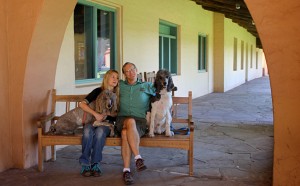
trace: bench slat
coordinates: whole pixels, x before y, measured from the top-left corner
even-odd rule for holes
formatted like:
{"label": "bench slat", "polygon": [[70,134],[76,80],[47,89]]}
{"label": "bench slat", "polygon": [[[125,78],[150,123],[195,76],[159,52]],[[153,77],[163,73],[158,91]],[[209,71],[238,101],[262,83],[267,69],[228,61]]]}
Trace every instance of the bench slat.
{"label": "bench slat", "polygon": [[65,101],[72,102],[80,102],[85,99],[86,95],[56,95],[56,99],[55,97],[56,102],[67,102]]}
{"label": "bench slat", "polygon": [[[186,150],[188,150],[189,139],[188,135],[176,135],[172,137],[161,137],[155,136],[154,138],[150,138],[146,137],[147,138],[141,138],[140,145],[140,146],[147,147],[155,147],[174,148],[178,148]],[[42,138],[42,146],[63,145],[81,145],[81,140],[82,140],[81,136],[58,136],[44,135]],[[110,138],[109,136],[106,140],[106,146],[121,146],[121,138]]]}

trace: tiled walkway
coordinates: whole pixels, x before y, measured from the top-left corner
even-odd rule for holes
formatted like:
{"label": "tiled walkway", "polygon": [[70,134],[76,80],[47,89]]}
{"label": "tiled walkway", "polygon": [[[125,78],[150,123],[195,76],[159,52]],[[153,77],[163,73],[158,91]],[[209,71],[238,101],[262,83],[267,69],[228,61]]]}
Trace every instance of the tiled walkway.
{"label": "tiled walkway", "polygon": [[[203,185],[208,186],[231,185],[229,186],[254,185],[271,185],[272,181],[273,141],[273,121],[271,96],[268,76],[251,81],[225,93],[213,93],[193,100],[193,116],[196,125],[194,147],[194,177],[187,176],[188,168],[186,164],[187,160],[186,152],[182,150],[153,148],[141,148],[141,153],[148,167],[146,171],[139,173],[135,173],[135,185],[145,185],[166,186],[164,185],[196,186]],[[57,160],[54,162],[49,162],[45,163],[45,171],[41,173],[37,171],[37,167],[33,167],[27,170],[21,170],[13,169],[0,173],[0,185],[94,185],[113,186],[124,185],[122,179],[122,160],[119,147],[105,147],[102,168],[104,172],[103,176],[96,178],[84,178],[79,174],[80,168],[78,161],[81,150],[81,146],[69,146],[57,152]],[[186,110],[181,108],[183,113]]]}

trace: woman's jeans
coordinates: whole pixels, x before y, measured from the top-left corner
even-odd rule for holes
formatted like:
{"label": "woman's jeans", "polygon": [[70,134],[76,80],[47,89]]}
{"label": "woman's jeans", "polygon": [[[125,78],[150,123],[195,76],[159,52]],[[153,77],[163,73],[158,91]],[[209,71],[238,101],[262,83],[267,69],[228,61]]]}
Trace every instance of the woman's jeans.
{"label": "woman's jeans", "polygon": [[87,166],[92,165],[95,163],[100,163],[102,159],[102,151],[104,147],[107,135],[108,137],[110,133],[110,131],[109,127],[105,126],[93,127],[92,124],[86,124],[83,129],[82,144],[82,154],[80,158],[79,159],[79,164]]}

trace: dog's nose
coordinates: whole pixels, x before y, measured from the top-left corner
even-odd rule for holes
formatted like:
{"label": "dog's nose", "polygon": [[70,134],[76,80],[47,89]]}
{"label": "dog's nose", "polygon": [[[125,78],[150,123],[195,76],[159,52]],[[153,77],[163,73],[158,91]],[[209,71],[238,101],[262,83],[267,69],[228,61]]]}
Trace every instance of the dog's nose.
{"label": "dog's nose", "polygon": [[112,106],[112,100],[110,98],[108,105],[109,108],[113,107]]}
{"label": "dog's nose", "polygon": [[162,84],[165,86],[168,84],[165,82]]}

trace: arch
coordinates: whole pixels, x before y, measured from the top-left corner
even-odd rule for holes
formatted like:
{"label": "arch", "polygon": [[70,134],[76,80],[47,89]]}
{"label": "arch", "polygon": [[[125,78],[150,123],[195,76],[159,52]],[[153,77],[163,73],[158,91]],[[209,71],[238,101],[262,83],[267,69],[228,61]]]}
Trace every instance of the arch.
{"label": "arch", "polygon": [[[47,108],[47,96],[47,91],[54,87],[56,68],[61,45],[67,24],[73,13],[74,8],[78,0],[63,0],[58,3],[55,1],[47,0],[42,2],[37,20],[33,28],[33,32],[28,51],[27,63],[25,69],[22,100],[23,106],[22,111],[23,115],[22,122],[23,122],[22,129],[23,138],[19,140],[26,140],[22,142],[25,154],[14,152],[12,154],[23,154],[19,159],[23,159],[24,165],[22,167],[27,168],[37,163],[37,155],[36,144],[37,146],[36,136],[30,136],[37,133],[36,128],[31,126],[35,124],[35,119],[38,113],[46,113],[51,108]],[[16,147],[15,151],[17,151]]]}
{"label": "arch", "polygon": [[299,9],[300,1],[291,1],[287,3],[282,1],[275,1],[267,0],[261,1],[245,0],[253,18],[262,42],[269,70],[274,112],[274,150],[273,173],[273,185],[300,185],[300,180],[299,176],[300,172],[300,151],[299,147],[300,135],[299,136],[300,128],[299,126],[300,122],[299,111],[300,99],[299,95],[300,89],[300,54],[299,56],[300,40],[299,36],[300,30],[300,25],[299,21],[300,15]]}

